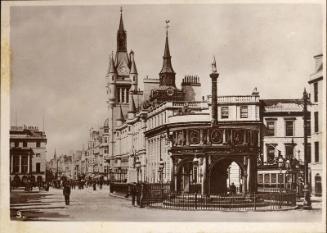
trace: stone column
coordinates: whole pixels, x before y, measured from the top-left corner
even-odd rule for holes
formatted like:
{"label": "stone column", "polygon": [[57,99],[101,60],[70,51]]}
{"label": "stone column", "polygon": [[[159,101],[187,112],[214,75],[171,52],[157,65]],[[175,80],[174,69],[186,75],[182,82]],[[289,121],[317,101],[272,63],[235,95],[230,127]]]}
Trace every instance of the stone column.
{"label": "stone column", "polygon": [[189,146],[190,145],[189,136],[189,130],[187,129],[185,130],[186,140],[186,145]]}
{"label": "stone column", "polygon": [[175,162],[173,158],[171,158],[171,191],[176,191],[175,186]]}
{"label": "stone column", "polygon": [[27,174],[31,173],[30,172],[30,156],[32,156],[30,153],[27,158]]}
{"label": "stone column", "polygon": [[226,129],[223,129],[223,144],[226,144]]}
{"label": "stone column", "polygon": [[251,169],[252,169],[251,160],[249,156],[247,159],[247,188],[248,192],[251,192],[252,191],[251,186],[252,181],[251,178],[252,180]]}
{"label": "stone column", "polygon": [[207,159],[205,155],[203,158],[202,173],[201,191],[201,194],[204,195],[206,194],[206,175],[207,171],[205,170],[207,170],[206,161]]}
{"label": "stone column", "polygon": [[211,92],[212,96],[211,111],[211,124],[213,125],[217,125],[218,123],[218,111],[217,94],[217,81],[219,74],[216,69],[216,64],[214,60],[213,67],[214,65],[211,75],[210,73],[210,77],[212,80],[212,88]]}
{"label": "stone column", "polygon": [[177,171],[178,167],[178,160],[175,160],[174,171],[174,175],[175,173],[174,178],[174,189],[177,193],[178,189],[177,184],[178,186],[177,182],[178,184],[178,178],[177,180],[178,176],[178,169]]}
{"label": "stone column", "polygon": [[10,172],[13,173],[13,160],[14,158],[11,154],[10,159]]}
{"label": "stone column", "polygon": [[22,165],[21,162],[21,157],[23,156],[19,155],[19,171],[17,172],[21,173],[22,172],[21,165]]}

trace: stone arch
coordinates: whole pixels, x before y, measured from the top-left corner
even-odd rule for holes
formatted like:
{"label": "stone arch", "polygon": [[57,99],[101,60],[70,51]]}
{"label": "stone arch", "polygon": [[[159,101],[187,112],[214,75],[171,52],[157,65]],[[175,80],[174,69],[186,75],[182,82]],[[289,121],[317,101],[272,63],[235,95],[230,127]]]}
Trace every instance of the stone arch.
{"label": "stone arch", "polygon": [[[176,169],[177,171],[177,191],[189,192],[191,183],[190,180],[191,175],[190,172],[192,171],[193,167],[192,161],[194,161],[190,158],[185,158],[178,162]],[[184,167],[184,172],[183,170]],[[186,172],[185,170],[186,168]]]}
{"label": "stone arch", "polygon": [[224,157],[225,158],[220,158],[215,160],[210,164],[208,174],[208,193],[210,194],[214,194],[225,195],[227,192],[227,168],[234,162],[237,164],[241,172],[242,177],[246,169],[246,168],[242,161],[244,161],[240,158],[236,158]]}

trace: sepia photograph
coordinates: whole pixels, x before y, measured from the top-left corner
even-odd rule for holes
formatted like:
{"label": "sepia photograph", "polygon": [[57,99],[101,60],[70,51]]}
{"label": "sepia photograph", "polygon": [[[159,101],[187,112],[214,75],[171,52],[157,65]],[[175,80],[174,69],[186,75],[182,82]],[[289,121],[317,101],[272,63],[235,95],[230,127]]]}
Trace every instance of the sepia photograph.
{"label": "sepia photograph", "polygon": [[13,1],[2,4],[1,43],[1,128],[1,222],[7,226],[8,232],[60,232],[66,225],[53,229],[50,222],[78,226],[74,232],[141,232],[141,227],[147,226],[146,232],[227,232],[325,232],[326,198],[326,62],[326,8],[324,1],[290,2],[195,2],[134,3],[107,1]]}

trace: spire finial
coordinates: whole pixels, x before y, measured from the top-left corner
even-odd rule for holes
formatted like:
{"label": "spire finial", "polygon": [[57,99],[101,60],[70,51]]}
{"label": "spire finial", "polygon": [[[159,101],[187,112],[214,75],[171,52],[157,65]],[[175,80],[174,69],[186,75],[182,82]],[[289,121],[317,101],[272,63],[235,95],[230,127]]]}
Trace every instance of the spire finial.
{"label": "spire finial", "polygon": [[121,7],[120,5],[120,13],[122,16],[123,9],[122,5]]}
{"label": "spire finial", "polygon": [[165,20],[166,26],[165,25],[166,29],[166,36],[168,36],[168,32],[170,20]]}

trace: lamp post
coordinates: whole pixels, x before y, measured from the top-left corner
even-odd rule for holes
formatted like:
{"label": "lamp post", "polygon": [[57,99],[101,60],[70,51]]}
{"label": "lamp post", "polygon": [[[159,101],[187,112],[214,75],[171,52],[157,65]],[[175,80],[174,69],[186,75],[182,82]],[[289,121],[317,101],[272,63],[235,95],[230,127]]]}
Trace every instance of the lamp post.
{"label": "lamp post", "polygon": [[307,131],[307,115],[308,113],[307,109],[308,99],[308,94],[306,91],[306,89],[304,89],[303,96],[304,107],[303,108],[303,115],[304,135],[304,194],[303,209],[312,209],[311,202],[309,187],[308,180],[308,160],[307,155],[308,157],[307,144],[307,136],[308,138]]}

